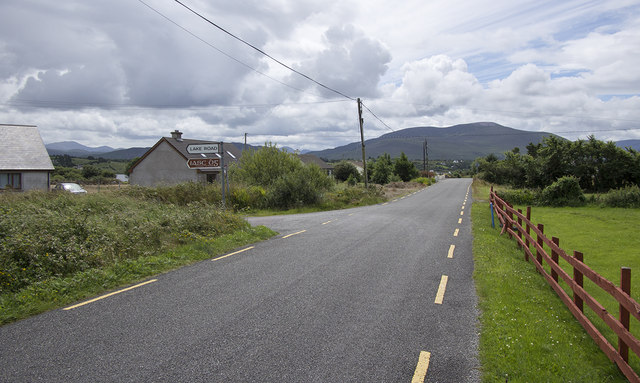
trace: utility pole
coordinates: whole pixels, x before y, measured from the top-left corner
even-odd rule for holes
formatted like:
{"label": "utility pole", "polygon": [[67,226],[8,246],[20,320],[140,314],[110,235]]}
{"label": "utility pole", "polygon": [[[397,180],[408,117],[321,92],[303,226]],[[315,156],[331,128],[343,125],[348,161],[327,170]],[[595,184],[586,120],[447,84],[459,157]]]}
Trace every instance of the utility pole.
{"label": "utility pole", "polygon": [[363,123],[361,102],[360,98],[357,98],[357,102],[359,119],[359,124],[361,136],[362,153],[363,167],[364,176],[365,188],[368,188],[368,179],[366,162],[365,149],[365,144],[363,132]]}
{"label": "utility pole", "polygon": [[223,210],[225,207],[225,193],[226,185],[225,174],[224,153],[223,142],[220,142],[220,146],[219,150],[221,154],[220,153],[221,165],[221,190],[222,202]]}
{"label": "utility pole", "polygon": [[423,171],[428,171],[428,142],[426,138],[423,144]]}
{"label": "utility pole", "polygon": [[247,139],[247,133],[244,133],[244,144],[243,151],[246,151]]}

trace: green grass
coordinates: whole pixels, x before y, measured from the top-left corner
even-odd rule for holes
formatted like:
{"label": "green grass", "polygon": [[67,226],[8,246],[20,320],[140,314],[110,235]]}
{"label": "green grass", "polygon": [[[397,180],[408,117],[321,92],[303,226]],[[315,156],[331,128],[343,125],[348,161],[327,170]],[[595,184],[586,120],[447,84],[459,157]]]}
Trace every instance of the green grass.
{"label": "green grass", "polygon": [[[480,358],[483,382],[626,382],[624,377],[587,334],[532,264],[524,261],[523,253],[507,235],[499,236],[500,228],[491,228],[490,212],[488,202],[488,186],[474,185],[474,200],[485,200],[474,203],[472,209],[475,269],[474,274],[479,300],[481,330],[480,335]],[[561,246],[576,243],[585,244],[585,238],[569,239],[577,231],[582,231],[585,237],[592,236],[591,241],[598,241],[592,231],[597,229],[588,223],[576,222],[576,215],[568,215],[575,226],[566,233],[561,231],[557,234],[561,239]],[[556,228],[554,215],[563,211],[577,211],[570,209],[551,209],[549,215],[543,217],[544,208],[533,208],[535,221],[545,219],[545,232],[552,233]],[[583,250],[587,263],[598,269],[597,263],[589,245],[589,251]],[[608,229],[615,231],[615,226]]]}
{"label": "green grass", "polygon": [[[570,255],[576,250],[583,253],[586,265],[616,285],[620,284],[621,267],[631,267],[632,274],[631,297],[640,302],[640,291],[638,287],[640,272],[640,259],[637,254],[640,247],[640,209],[584,207],[580,208],[562,208],[532,207],[532,222],[544,224],[545,233],[550,237],[554,236],[560,238],[560,246]],[[614,317],[618,318],[618,304],[611,296],[585,277],[584,282],[584,289],[606,308]],[[617,348],[617,337],[611,329],[585,305],[585,312],[591,321],[613,346]],[[631,332],[640,340],[640,327],[637,320],[631,316]],[[640,372],[640,361],[634,353],[630,352],[630,363],[636,372]],[[574,269],[565,261],[561,259],[559,263],[570,276]],[[571,295],[569,287],[561,283],[564,289]]]}
{"label": "green grass", "polygon": [[244,245],[266,239],[276,234],[266,227],[261,226],[242,230],[220,236],[214,239],[199,239],[157,255],[145,256],[133,259],[124,259],[103,268],[94,268],[79,272],[66,277],[55,277],[33,283],[19,291],[0,295],[0,324],[4,324],[49,310],[66,306],[70,304],[131,283],[196,262],[216,257]]}

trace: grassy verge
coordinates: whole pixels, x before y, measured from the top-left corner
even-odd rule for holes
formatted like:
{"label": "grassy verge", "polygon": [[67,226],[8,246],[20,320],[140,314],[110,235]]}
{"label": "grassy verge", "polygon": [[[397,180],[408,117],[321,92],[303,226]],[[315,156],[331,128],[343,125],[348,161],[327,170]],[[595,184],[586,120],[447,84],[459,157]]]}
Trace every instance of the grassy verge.
{"label": "grassy verge", "polygon": [[[479,307],[481,311],[480,357],[483,382],[626,382],[625,378],[586,333],[542,277],[535,270],[532,264],[525,262],[522,251],[505,235],[499,237],[499,228],[491,229],[489,206],[487,202],[475,202],[472,208],[473,232],[474,237],[473,248],[475,263],[474,277],[479,298]],[[488,187],[474,185],[474,193],[488,191]],[[476,201],[488,199],[488,194],[473,194]]]}
{"label": "grassy verge", "polygon": [[133,259],[124,259],[103,268],[94,268],[76,273],[66,277],[51,278],[34,283],[16,292],[0,294],[0,324],[4,324],[52,309],[59,308],[115,288],[136,282],[148,277],[199,261],[214,258],[240,246],[269,238],[276,233],[265,227],[255,227],[220,236],[214,239],[200,239],[161,254],[150,256],[144,256]]}

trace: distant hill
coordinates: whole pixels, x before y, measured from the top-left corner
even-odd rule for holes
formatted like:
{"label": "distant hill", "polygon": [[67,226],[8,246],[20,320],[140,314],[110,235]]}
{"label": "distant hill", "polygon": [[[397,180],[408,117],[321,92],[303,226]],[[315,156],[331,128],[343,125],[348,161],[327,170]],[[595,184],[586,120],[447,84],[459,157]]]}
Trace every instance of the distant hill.
{"label": "distant hill", "polygon": [[45,145],[49,155],[68,155],[74,157],[85,158],[90,156],[97,157],[101,157],[107,159],[129,160],[143,155],[149,148],[143,148],[115,149],[109,146],[91,147],[86,146],[73,141],[66,141],[62,142],[58,142]]}
{"label": "distant hill", "polygon": [[48,150],[63,152],[79,152],[84,151],[92,153],[105,153],[117,150],[108,146],[95,147],[88,147],[84,145],[78,143],[74,141],[65,141],[63,142],[58,142],[50,144],[45,145]]}
{"label": "distant hill", "polygon": [[[423,158],[423,144],[426,138],[428,145],[429,160],[472,160],[492,153],[501,154],[518,146],[524,153],[527,144],[540,142],[542,138],[553,134],[542,132],[534,132],[518,130],[489,122],[476,123],[457,125],[445,128],[429,127],[413,127],[386,134],[378,138],[365,141],[365,151],[367,158],[375,158],[385,153],[389,154],[392,158],[397,157],[403,152],[412,160],[419,160]],[[357,142],[331,149],[309,152],[315,155],[330,160],[353,159],[361,159],[361,142]]]}
{"label": "distant hill", "polygon": [[616,142],[617,147],[625,148],[630,147],[637,151],[640,151],[640,140],[624,140]]}
{"label": "distant hill", "polygon": [[110,152],[101,154],[100,157],[107,159],[120,160],[130,160],[137,157],[140,157],[146,153],[151,147],[133,147],[135,148],[123,149],[115,150]]}

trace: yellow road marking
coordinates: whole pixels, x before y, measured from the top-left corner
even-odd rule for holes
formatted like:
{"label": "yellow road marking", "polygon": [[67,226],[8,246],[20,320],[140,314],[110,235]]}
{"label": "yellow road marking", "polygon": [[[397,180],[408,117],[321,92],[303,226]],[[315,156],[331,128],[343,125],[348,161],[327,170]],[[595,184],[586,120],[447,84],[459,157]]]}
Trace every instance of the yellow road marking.
{"label": "yellow road marking", "polygon": [[322,223],[322,225],[325,225],[332,222],[332,220]]}
{"label": "yellow road marking", "polygon": [[350,214],[347,215],[350,216],[354,215],[354,213],[350,213]]}
{"label": "yellow road marking", "polygon": [[462,222],[462,218],[459,218],[458,223],[461,224]]}
{"label": "yellow road marking", "polygon": [[157,281],[157,279],[153,279],[148,281],[116,291],[109,293],[87,301],[74,305],[65,308],[62,310],[69,310],[86,305],[87,304],[95,302],[102,299],[124,292],[152,283]]}
{"label": "yellow road marking", "polygon": [[455,237],[457,237],[459,233],[459,229],[457,228],[456,228],[453,235]]}
{"label": "yellow road marking", "polygon": [[254,246],[250,246],[250,247],[245,248],[229,254],[219,257],[213,259],[210,261],[217,261],[231,256],[240,253],[250,250],[254,248]]}
{"label": "yellow road marking", "polygon": [[302,230],[297,232],[281,237],[283,238],[281,239],[285,239],[295,235],[300,234],[306,232],[306,230]]}
{"label": "yellow road marking", "polygon": [[464,211],[462,211],[461,210],[460,215],[464,215]]}
{"label": "yellow road marking", "polygon": [[455,249],[455,245],[451,244],[453,245],[450,245],[450,247],[448,251],[448,258],[453,258],[454,251]]}
{"label": "yellow road marking", "polygon": [[387,205],[390,203],[386,202],[382,204],[382,206]]}
{"label": "yellow road marking", "polygon": [[429,365],[431,353],[425,351],[421,351],[420,353],[418,362],[412,379],[411,383],[423,383],[425,379]]}
{"label": "yellow road marking", "polygon": [[443,275],[441,279],[439,287],[436,296],[434,304],[442,304],[444,296],[446,290],[446,286],[448,281],[448,276],[444,275]]}

